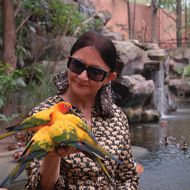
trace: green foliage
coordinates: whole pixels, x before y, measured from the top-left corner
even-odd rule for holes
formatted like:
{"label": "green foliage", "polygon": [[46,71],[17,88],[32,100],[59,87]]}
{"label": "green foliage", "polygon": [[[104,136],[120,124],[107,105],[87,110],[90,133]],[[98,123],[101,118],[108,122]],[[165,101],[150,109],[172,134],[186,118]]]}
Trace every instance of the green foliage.
{"label": "green foliage", "polygon": [[[0,82],[1,80],[0,87],[0,108],[1,108],[11,101],[14,102],[15,106],[19,109],[21,113],[26,113],[34,106],[43,101],[48,97],[54,94],[55,94],[55,88],[52,81],[53,75],[50,69],[42,65],[42,64],[37,63],[21,69],[16,69],[15,71],[11,72],[10,73],[11,68],[9,65],[5,64],[0,64]],[[5,118],[1,114],[0,119],[1,120],[6,120]]]}
{"label": "green foliage", "polygon": [[25,77],[26,81],[27,79],[27,84],[25,88],[21,91],[20,92],[20,104],[19,102],[20,108],[22,113],[26,113],[33,107],[43,101],[47,98],[55,94],[56,92],[56,90],[52,80],[53,76],[51,69],[42,65],[42,64],[37,63],[39,64],[34,64],[24,69]]}
{"label": "green foliage", "polygon": [[44,10],[48,5],[48,1],[44,0],[24,0],[23,3],[23,8],[28,10],[32,12],[34,16],[35,15],[39,17],[43,17],[44,15]]}
{"label": "green foliage", "polygon": [[183,76],[184,77],[190,77],[190,64],[186,65],[183,71],[182,77]]}
{"label": "green foliage", "polygon": [[81,25],[81,23],[88,19],[85,15],[78,10],[78,8],[77,4],[73,3],[63,3],[63,1],[59,0],[24,0],[22,6],[25,14],[23,14],[23,19],[21,19],[21,17],[16,18],[21,22],[26,16],[26,12],[28,12],[32,14],[30,20],[30,22],[28,22],[28,25],[33,27],[35,22],[39,25],[38,26],[44,27],[44,30],[50,34],[56,35],[59,34],[63,33],[69,35],[73,35],[76,29],[79,25],[82,29],[82,30],[90,28],[92,28],[96,27],[97,23],[92,24],[92,22],[88,23],[84,26]]}
{"label": "green foliage", "polygon": [[5,105],[6,102],[9,101],[10,95],[15,92],[20,90],[21,89],[26,86],[25,82],[24,81],[23,74],[22,70],[16,69],[17,70],[13,70],[9,64],[6,64],[0,63],[0,82],[1,80],[0,87],[0,108]]}
{"label": "green foliage", "polygon": [[51,19],[52,27],[57,31],[63,32],[67,34],[73,34],[77,26],[79,26],[81,22],[82,22],[85,20],[85,16],[81,13],[79,12],[77,7],[75,5],[71,4],[65,4],[59,1],[59,0],[55,0],[50,2],[50,10],[48,10],[54,14],[51,14]]}
{"label": "green foliage", "polygon": [[[18,65],[23,68],[24,66],[32,63],[33,60],[38,61],[39,57],[36,57],[33,46],[38,46],[34,40],[31,43],[32,33],[34,37],[39,36],[39,40],[44,38],[52,40],[51,39],[61,35],[78,35],[87,30],[92,29],[100,29],[103,24],[101,23],[100,19],[89,18],[85,15],[79,11],[78,3],[64,3],[60,0],[21,0],[21,11],[17,14],[16,19],[16,28],[18,28],[23,21],[27,18],[26,22],[17,33],[16,56],[17,54]],[[43,41],[38,43],[43,46],[42,49],[45,49],[46,44]],[[44,51],[43,57],[47,57],[48,53]]]}
{"label": "green foliage", "polygon": [[4,122],[8,124],[10,124],[10,122],[19,117],[19,114],[12,114],[11,116],[7,116],[3,114],[0,114],[0,121]]}
{"label": "green foliage", "polygon": [[182,75],[183,72],[183,68],[179,67],[175,65],[174,67],[174,71],[178,74],[176,75]]}

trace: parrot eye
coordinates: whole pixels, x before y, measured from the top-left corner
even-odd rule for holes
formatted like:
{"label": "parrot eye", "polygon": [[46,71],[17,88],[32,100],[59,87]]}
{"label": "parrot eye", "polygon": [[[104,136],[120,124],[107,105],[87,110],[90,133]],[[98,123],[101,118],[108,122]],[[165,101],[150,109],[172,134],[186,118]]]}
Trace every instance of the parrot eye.
{"label": "parrot eye", "polygon": [[63,106],[66,108],[68,108],[68,105]]}

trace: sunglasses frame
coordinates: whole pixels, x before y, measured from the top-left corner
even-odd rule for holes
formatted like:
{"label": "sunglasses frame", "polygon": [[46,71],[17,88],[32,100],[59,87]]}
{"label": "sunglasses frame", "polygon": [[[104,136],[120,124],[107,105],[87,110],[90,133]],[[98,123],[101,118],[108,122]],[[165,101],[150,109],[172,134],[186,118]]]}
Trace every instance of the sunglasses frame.
{"label": "sunglasses frame", "polygon": [[[76,58],[72,56],[69,56],[69,58],[67,64],[67,68],[73,72],[74,73],[78,75],[79,75],[84,71],[86,70],[88,78],[93,81],[100,82],[102,82],[109,74],[109,72],[107,72],[100,68],[91,66],[87,66],[86,63],[81,60]],[[73,59],[79,62],[83,67],[83,69],[80,73],[75,71],[70,68],[71,60],[72,59]],[[101,79],[99,80],[94,80],[93,76],[92,78],[90,72],[89,73],[89,69],[97,69],[98,71],[102,71],[103,73],[103,75]]]}

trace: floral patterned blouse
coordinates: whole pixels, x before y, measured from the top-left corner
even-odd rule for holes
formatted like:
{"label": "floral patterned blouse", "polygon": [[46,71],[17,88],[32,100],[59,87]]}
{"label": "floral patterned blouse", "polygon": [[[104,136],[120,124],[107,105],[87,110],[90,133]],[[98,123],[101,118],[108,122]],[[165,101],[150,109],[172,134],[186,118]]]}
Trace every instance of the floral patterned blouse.
{"label": "floral patterned blouse", "polygon": [[[138,186],[138,176],[135,169],[135,165],[132,158],[131,146],[129,132],[128,121],[126,116],[122,110],[111,101],[109,97],[110,93],[110,84],[104,89],[102,89],[101,96],[99,93],[99,97],[101,97],[96,105],[92,110],[92,131],[100,145],[118,158],[123,162],[121,165],[112,160],[108,158],[104,159],[104,164],[115,182],[112,185],[100,168],[98,164],[91,159],[87,157],[82,153],[73,153],[66,157],[62,158],[60,168],[60,175],[55,187],[56,190],[108,190],[116,189],[119,190],[136,190]],[[40,176],[39,171],[40,165],[42,161],[36,159],[32,161],[27,171],[28,178],[26,186],[26,189],[40,189]],[[54,96],[49,98],[39,105],[32,110],[32,113],[35,113],[43,109],[45,109],[63,100],[58,94]],[[64,74],[60,74],[60,76],[58,74],[55,81],[58,88],[59,92],[63,92],[62,85],[59,84],[59,81],[63,81],[61,77]],[[74,107],[74,113],[85,121],[84,117],[80,110]],[[102,105],[100,109],[100,105]]]}

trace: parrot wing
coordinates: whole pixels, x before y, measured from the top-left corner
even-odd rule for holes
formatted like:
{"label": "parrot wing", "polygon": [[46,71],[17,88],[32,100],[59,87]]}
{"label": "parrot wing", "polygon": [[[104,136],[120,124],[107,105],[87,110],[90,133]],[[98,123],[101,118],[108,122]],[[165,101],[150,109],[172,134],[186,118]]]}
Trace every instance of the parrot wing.
{"label": "parrot wing", "polygon": [[35,133],[31,140],[28,142],[26,146],[24,151],[23,152],[22,156],[29,154],[32,152],[41,150],[45,150],[47,152],[51,151],[52,149],[53,151],[54,145],[54,144],[49,134],[49,131],[50,127],[48,126],[44,126],[43,128],[39,129],[39,131]]}
{"label": "parrot wing", "polygon": [[51,139],[48,134],[49,126],[46,126],[42,128],[36,133],[35,133],[31,140],[27,144],[23,153],[18,161],[19,162],[17,165],[5,179],[0,183],[0,187],[2,187],[15,181],[15,180],[24,170],[30,163],[34,158],[38,158],[39,159],[43,157],[48,153],[46,152],[53,150],[53,143],[51,140]]}
{"label": "parrot wing", "polygon": [[50,133],[49,133],[53,141],[58,147],[65,146],[65,145],[72,146],[80,150],[82,150],[88,152],[97,156],[103,159],[107,156],[112,159],[116,160],[121,165],[121,161],[115,157],[98,144],[98,143],[95,137],[91,131],[87,131],[86,129],[80,127],[82,122],[84,124],[80,118],[78,120],[81,122],[73,122],[73,120],[66,120],[67,116],[70,115],[69,113],[68,115],[64,115],[64,120],[58,120],[54,125],[49,128]]}
{"label": "parrot wing", "polygon": [[5,129],[8,131],[18,131],[25,130],[29,129],[30,130],[34,127],[38,127],[36,126],[47,124],[50,120],[49,116],[51,112],[49,114],[46,110],[46,113],[45,111],[42,119],[42,117],[38,117],[42,115],[41,113],[37,113],[33,115],[32,116],[27,118],[24,120],[23,121],[23,122],[18,125],[12,126]]}
{"label": "parrot wing", "polygon": [[41,158],[45,156],[47,152],[41,149],[42,150],[35,151],[30,153],[30,154],[20,158],[19,161],[19,162],[16,166],[11,172],[0,184],[0,188],[2,188],[9,185],[9,184],[13,183],[18,176],[24,171],[24,169],[28,167],[31,161],[35,158]]}
{"label": "parrot wing", "polygon": [[82,119],[75,115],[71,114],[67,114],[63,116],[63,119],[64,121],[69,123],[69,125],[71,125],[76,126],[90,135],[92,139],[93,138],[95,142],[96,140],[96,139],[94,135],[91,131],[91,129]]}

